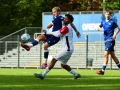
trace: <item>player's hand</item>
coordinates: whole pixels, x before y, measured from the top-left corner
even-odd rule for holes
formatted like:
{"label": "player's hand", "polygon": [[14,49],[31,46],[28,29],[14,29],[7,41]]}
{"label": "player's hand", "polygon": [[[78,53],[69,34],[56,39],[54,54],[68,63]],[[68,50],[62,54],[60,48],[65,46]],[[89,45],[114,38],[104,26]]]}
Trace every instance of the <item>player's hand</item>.
{"label": "player's hand", "polygon": [[99,31],[103,30],[103,28],[98,27],[97,30]]}
{"label": "player's hand", "polygon": [[112,39],[115,40],[116,39],[116,35],[113,35]]}
{"label": "player's hand", "polygon": [[46,30],[43,29],[42,32],[46,33]]}
{"label": "player's hand", "polygon": [[82,36],[81,35],[77,30],[76,34],[78,38]]}

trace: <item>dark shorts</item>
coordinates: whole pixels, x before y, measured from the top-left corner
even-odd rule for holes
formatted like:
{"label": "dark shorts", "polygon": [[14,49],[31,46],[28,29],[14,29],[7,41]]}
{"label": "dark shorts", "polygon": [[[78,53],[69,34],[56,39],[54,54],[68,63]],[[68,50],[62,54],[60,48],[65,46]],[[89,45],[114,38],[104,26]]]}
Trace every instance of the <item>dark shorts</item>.
{"label": "dark shorts", "polygon": [[51,46],[59,42],[60,41],[60,37],[56,37],[52,35],[50,35],[44,34],[47,40],[44,42],[46,42],[50,45],[48,46]]}
{"label": "dark shorts", "polygon": [[111,40],[113,41],[109,41],[105,42],[105,51],[114,51],[115,41],[116,40]]}

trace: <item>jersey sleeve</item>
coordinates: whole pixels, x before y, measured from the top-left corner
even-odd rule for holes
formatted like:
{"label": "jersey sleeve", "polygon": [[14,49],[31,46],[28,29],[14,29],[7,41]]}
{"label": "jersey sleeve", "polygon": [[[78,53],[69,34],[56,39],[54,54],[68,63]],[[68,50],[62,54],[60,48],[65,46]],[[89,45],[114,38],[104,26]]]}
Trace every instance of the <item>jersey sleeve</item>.
{"label": "jersey sleeve", "polygon": [[116,22],[113,23],[114,28],[117,28],[118,26]]}
{"label": "jersey sleeve", "polygon": [[68,27],[67,26],[63,26],[60,30],[52,32],[48,32],[45,34],[49,34],[52,35],[56,37],[60,37],[68,33],[69,31]]}
{"label": "jersey sleeve", "polygon": [[101,24],[99,26],[101,29],[103,26],[103,22],[101,20]]}
{"label": "jersey sleeve", "polygon": [[67,26],[63,26],[59,31],[61,35],[63,35],[67,34],[69,30]]}

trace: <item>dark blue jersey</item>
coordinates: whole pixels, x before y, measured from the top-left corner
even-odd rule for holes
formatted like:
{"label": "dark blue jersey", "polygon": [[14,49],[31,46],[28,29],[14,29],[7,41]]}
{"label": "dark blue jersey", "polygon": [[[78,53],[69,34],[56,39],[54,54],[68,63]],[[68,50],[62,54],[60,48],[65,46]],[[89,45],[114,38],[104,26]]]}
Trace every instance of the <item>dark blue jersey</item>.
{"label": "dark blue jersey", "polygon": [[59,16],[54,17],[52,22],[53,24],[53,30],[51,31],[56,31],[60,29],[61,27],[62,29],[62,25],[63,23],[64,17],[63,17],[59,15]]}
{"label": "dark blue jersey", "polygon": [[107,22],[105,18],[104,21],[103,19],[100,25],[100,27],[103,27],[104,31],[104,39],[105,41],[111,39],[112,39],[112,36],[113,38],[115,28],[119,27],[118,26],[116,22],[115,24],[115,21],[113,19],[109,19]]}

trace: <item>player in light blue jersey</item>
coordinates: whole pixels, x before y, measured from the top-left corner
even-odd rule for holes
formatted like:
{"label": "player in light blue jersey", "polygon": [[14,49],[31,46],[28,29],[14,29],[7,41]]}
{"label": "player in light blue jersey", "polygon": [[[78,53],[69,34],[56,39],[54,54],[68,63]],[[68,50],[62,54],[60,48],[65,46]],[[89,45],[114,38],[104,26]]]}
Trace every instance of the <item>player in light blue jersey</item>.
{"label": "player in light blue jersey", "polygon": [[[40,40],[41,41],[44,41],[44,56],[45,60],[43,64],[42,62],[42,67],[40,68],[44,68],[47,67],[47,61],[49,53],[48,47],[49,47],[59,42],[60,41],[60,37],[54,37],[53,35],[41,34],[43,35],[39,35],[31,44],[25,44],[21,43],[21,46],[27,50],[28,52],[30,49],[30,48],[38,44]],[[47,27],[49,30],[52,26],[52,32],[59,30],[61,28],[62,28],[63,23],[62,23],[64,19],[65,18],[61,16],[60,13],[60,8],[58,7],[54,7],[52,10],[53,16],[53,20],[52,21]],[[71,23],[72,28],[75,30],[77,36],[80,37],[81,36],[79,32],[76,28],[72,22]],[[43,30],[44,32],[46,31],[44,30]]]}
{"label": "player in light blue jersey", "polygon": [[[105,47],[104,58],[104,62],[101,70],[96,72],[96,73],[100,75],[104,75],[105,70],[108,63],[108,58],[109,54],[110,54],[112,58],[118,67],[119,69],[120,67],[120,63],[118,59],[115,55],[114,51],[115,41],[116,37],[120,30],[120,29],[115,21],[115,20],[110,18],[111,14],[112,13],[108,10],[106,10],[105,13],[105,19],[103,19],[98,29],[99,30],[104,30],[104,37]],[[116,32],[114,33],[115,28],[116,28]]]}

